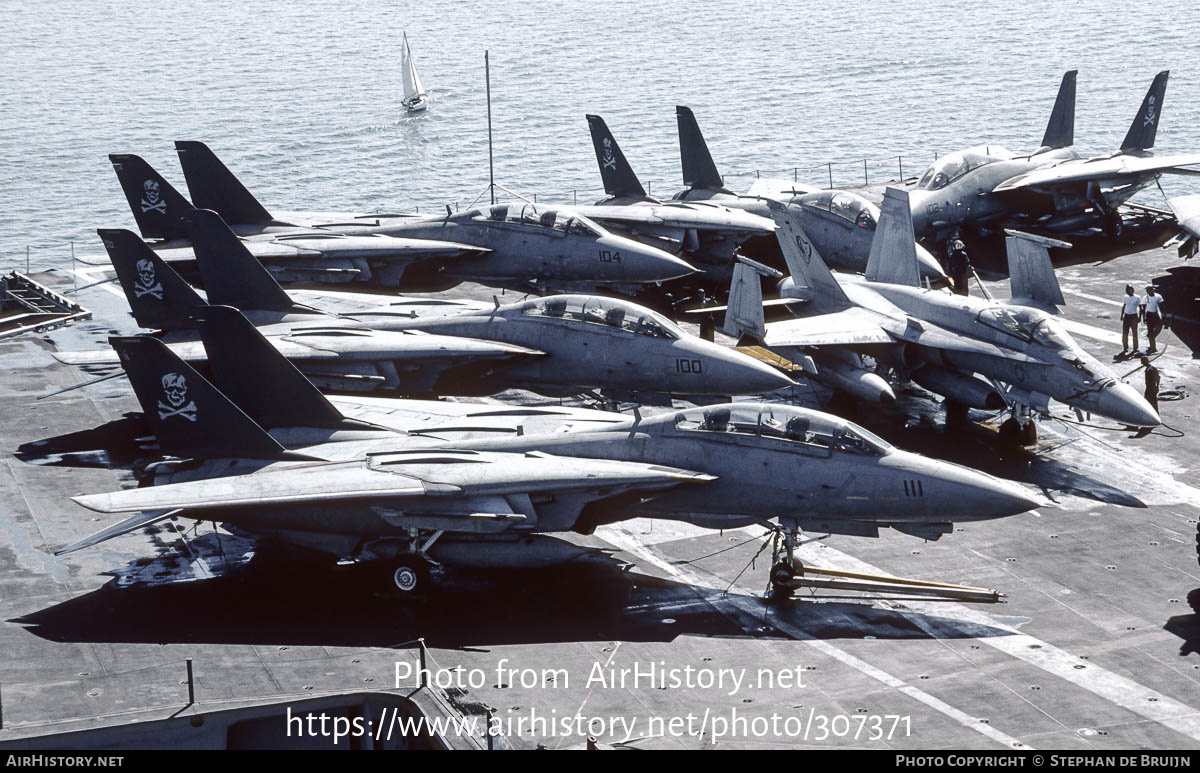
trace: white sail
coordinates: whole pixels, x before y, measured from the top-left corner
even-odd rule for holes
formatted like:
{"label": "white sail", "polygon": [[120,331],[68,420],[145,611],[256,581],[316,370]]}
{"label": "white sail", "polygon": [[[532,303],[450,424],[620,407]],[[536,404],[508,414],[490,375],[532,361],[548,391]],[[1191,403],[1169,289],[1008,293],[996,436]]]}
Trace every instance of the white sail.
{"label": "white sail", "polygon": [[405,34],[403,38],[402,61],[402,67],[404,87],[404,93],[403,102],[406,106],[410,106],[422,100],[426,95],[423,85],[416,69],[415,63]]}

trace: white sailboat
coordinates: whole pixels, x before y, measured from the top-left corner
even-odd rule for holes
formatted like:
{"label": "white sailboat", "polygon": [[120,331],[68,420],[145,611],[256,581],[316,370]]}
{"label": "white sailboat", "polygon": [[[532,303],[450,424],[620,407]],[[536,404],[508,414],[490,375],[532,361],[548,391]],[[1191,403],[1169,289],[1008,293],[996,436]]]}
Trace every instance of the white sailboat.
{"label": "white sailboat", "polygon": [[403,34],[402,65],[404,89],[404,95],[402,103],[409,112],[416,112],[423,111],[427,108],[429,100],[416,69],[415,63],[405,34]]}

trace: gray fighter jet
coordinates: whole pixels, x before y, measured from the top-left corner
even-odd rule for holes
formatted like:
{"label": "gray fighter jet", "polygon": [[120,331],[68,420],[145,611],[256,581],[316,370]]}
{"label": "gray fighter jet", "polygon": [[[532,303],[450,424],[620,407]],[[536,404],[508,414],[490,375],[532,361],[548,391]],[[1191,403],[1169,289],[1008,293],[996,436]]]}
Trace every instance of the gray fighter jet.
{"label": "gray fighter jet", "polygon": [[[375,305],[350,310],[348,302],[333,302],[344,311],[336,316],[295,302],[212,211],[198,210],[190,218],[190,232],[210,303],[237,307],[323,390],[409,394],[486,395],[516,387],[561,396],[594,390],[644,400],[670,395],[711,396],[767,392],[793,385],[788,377],[742,353],[696,338],[655,312],[629,302],[590,296],[559,296],[507,306],[435,299],[375,299]],[[160,337],[192,363],[205,360],[189,316],[206,302],[131,232],[102,232],[134,313],[141,326],[171,330]],[[114,363],[110,352],[57,354],[62,361],[77,364]],[[547,359],[549,367],[517,368],[519,360]],[[534,312],[534,308],[563,309],[559,314]],[[307,294],[318,302],[331,291]],[[539,349],[516,341],[539,342]]]}
{"label": "gray fighter jet", "polygon": [[[662,282],[695,272],[685,261],[654,247],[610,232],[584,217],[533,207],[509,209],[503,206],[441,216],[365,215],[342,217],[328,213],[288,213],[288,220],[272,217],[202,143],[177,143],[189,186],[198,200],[210,205],[246,241],[250,250],[283,282],[311,285],[346,285],[360,288],[417,291],[445,290],[465,280],[524,290],[583,283],[594,285]],[[112,155],[113,164],[143,237],[167,240],[155,247],[189,279],[199,280],[187,231],[187,215],[195,208],[143,160],[133,155]]]}
{"label": "gray fighter jet", "polygon": [[910,196],[915,230],[925,243],[936,244],[959,232],[970,238],[1002,238],[1006,228],[1070,240],[1094,238],[1097,232],[1110,240],[1122,235],[1123,220],[1118,208],[1138,192],[1157,181],[1162,174],[1200,175],[1200,153],[1154,157],[1150,151],[1154,144],[1169,72],[1158,73],[1117,153],[1083,159],[1073,148],[1075,71],[1065,74],[1041,147],[1027,155],[1016,155],[997,145],[979,146],[943,156],[922,174]]}
{"label": "gray fighter jet", "polygon": [[[100,231],[136,320],[144,327],[163,331],[159,337],[181,356],[192,362],[203,362],[206,356],[189,317],[209,301],[244,307],[278,351],[294,361],[320,388],[338,392],[384,394],[452,394],[455,385],[487,379],[521,360],[544,357],[542,352],[500,342],[424,334],[370,326],[360,321],[324,313],[295,303],[212,212],[196,211],[192,231],[200,266],[209,281],[209,297],[207,302],[137,236],[129,231]],[[54,357],[67,364],[83,366],[116,365],[117,359],[111,350],[56,353]]]}
{"label": "gray fighter jet", "polygon": [[648,239],[681,253],[703,267],[709,279],[726,278],[736,249],[748,239],[771,235],[774,230],[774,221],[744,207],[730,207],[723,201],[660,201],[647,194],[603,119],[595,114],[587,117],[596,156],[607,197],[590,207],[571,207],[573,211],[642,239]]}
{"label": "gray fighter jet", "polygon": [[[137,513],[59,552],[67,553],[141,528],[169,516],[219,521],[238,533],[319,550],[341,559],[377,560],[392,588],[408,595],[424,589],[432,566],[538,566],[578,558],[583,550],[547,536],[555,532],[590,532],[598,524],[640,515],[684,520],[710,527],[730,527],[778,520],[789,560],[801,528],[876,537],[881,525],[934,539],[951,530],[953,522],[1003,517],[1039,506],[1020,486],[951,464],[900,451],[853,424],[819,412],[784,405],[746,404],[701,408],[605,424],[584,422],[554,433],[511,435],[504,439],[447,441],[436,426],[405,438],[315,444],[288,450],[204,378],[150,337],[115,340],[164,449],[189,458],[182,464],[162,463],[151,468],[156,486],[75,498],[83,506],[101,513]],[[307,399],[286,385],[304,385],[295,372],[281,380],[283,394],[270,394],[273,381],[245,385],[259,391],[248,404],[250,413],[275,410],[282,401]],[[705,493],[694,497],[684,489],[696,486]]]}
{"label": "gray fighter jet", "polygon": [[[779,285],[781,298],[794,300],[803,317],[764,324],[758,281],[747,265],[739,265],[740,280],[733,285],[725,326],[730,335],[750,334],[781,355],[802,361],[801,352],[814,359],[818,378],[857,397],[887,402],[893,397],[885,382],[863,365],[862,354],[909,375],[920,385],[947,398],[948,405],[994,410],[1012,406],[1015,421],[1029,409],[1045,412],[1050,399],[1136,427],[1158,426],[1160,417],[1141,395],[1081,348],[1051,314],[1031,306],[958,295],[921,287],[912,248],[913,236],[906,192],[888,188],[865,279],[851,276],[834,277],[789,211],[777,205],[780,244],[792,274]],[[1063,303],[1043,248],[1027,242],[1020,250],[1042,249],[1043,269],[1037,276],[1023,276],[1033,264],[1029,259],[1012,261],[1015,297],[1032,295],[1041,303]]]}
{"label": "gray fighter jet", "polygon": [[[676,106],[684,189],[674,195],[673,200],[692,202],[705,201],[745,210],[764,217],[772,216],[767,197],[782,201],[796,212],[806,233],[831,266],[854,272],[864,272],[880,210],[866,198],[851,190],[817,189],[788,182],[777,184],[757,182],[750,195],[737,194],[725,187],[693,113],[689,107]],[[924,247],[917,245],[916,250],[922,275],[935,280],[944,279],[945,275],[939,263]],[[772,237],[769,244],[770,250],[775,250],[777,243]],[[745,251],[757,254],[751,246]],[[763,195],[754,195],[755,189]]]}

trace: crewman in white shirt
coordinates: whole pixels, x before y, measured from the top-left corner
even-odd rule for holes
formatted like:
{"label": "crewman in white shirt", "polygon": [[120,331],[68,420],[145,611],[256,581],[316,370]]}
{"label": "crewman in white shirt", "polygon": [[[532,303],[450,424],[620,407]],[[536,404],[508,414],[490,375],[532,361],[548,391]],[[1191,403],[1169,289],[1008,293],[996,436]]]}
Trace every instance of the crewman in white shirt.
{"label": "crewman in white shirt", "polygon": [[1143,316],[1147,329],[1147,335],[1149,342],[1147,353],[1156,353],[1156,338],[1161,332],[1164,326],[1160,309],[1164,302],[1162,296],[1156,293],[1153,285],[1146,285],[1146,295],[1143,300],[1143,306],[1144,312]]}
{"label": "crewman in white shirt", "polygon": [[1123,347],[1121,357],[1129,354],[1128,340],[1130,331],[1132,332],[1133,342],[1133,353],[1137,353],[1139,349],[1138,340],[1138,331],[1139,319],[1143,306],[1143,299],[1136,295],[1132,285],[1126,285],[1125,290],[1126,294],[1122,300],[1123,309],[1122,320],[1122,341]]}

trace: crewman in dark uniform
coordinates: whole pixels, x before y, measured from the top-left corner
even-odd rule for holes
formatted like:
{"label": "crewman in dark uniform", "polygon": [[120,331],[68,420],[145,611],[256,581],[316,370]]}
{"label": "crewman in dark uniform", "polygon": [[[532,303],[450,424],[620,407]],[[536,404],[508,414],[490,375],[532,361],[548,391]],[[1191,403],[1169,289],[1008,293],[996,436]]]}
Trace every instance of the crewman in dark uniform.
{"label": "crewman in dark uniform", "polygon": [[1157,413],[1158,410],[1158,397],[1160,386],[1160,374],[1157,368],[1153,365],[1148,357],[1142,356],[1141,363],[1145,369],[1145,390],[1144,395],[1146,399],[1152,406]]}
{"label": "crewman in dark uniform", "polygon": [[947,271],[953,283],[955,294],[966,296],[969,292],[968,283],[969,257],[961,240],[955,237],[950,244],[950,249],[947,259]]}

